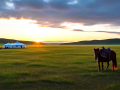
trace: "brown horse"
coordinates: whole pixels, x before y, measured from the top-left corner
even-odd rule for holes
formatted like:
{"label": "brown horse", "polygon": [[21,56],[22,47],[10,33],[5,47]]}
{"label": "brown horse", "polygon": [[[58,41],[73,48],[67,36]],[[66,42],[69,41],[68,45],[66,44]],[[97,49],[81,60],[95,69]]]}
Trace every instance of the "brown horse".
{"label": "brown horse", "polygon": [[105,56],[107,57],[103,57],[101,53],[102,53],[102,49],[96,48],[94,48],[94,52],[95,60],[97,60],[99,68],[100,69],[97,71],[101,71],[100,64],[101,61],[102,65],[102,72],[104,70],[103,67],[103,62],[107,62],[107,66],[105,70],[107,70],[107,69],[109,66],[109,61],[113,60],[112,61],[113,70],[117,70],[117,63],[116,58],[116,54],[112,49],[110,53],[106,53]]}

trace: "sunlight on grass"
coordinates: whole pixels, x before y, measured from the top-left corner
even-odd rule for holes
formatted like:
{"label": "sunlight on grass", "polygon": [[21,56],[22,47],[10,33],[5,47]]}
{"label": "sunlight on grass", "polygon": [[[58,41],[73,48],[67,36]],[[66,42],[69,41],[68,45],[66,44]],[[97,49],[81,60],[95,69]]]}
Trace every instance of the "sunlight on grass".
{"label": "sunlight on grass", "polygon": [[[13,90],[13,88],[17,90],[17,89],[22,90],[33,90],[33,88],[37,90],[43,90],[41,89],[48,90],[54,90],[52,89],[59,90],[102,90],[100,89],[107,90],[105,89],[110,90],[116,89],[118,90],[119,88],[120,82],[119,84],[120,79],[119,75],[120,71],[119,66],[120,68],[120,61],[119,63],[120,55],[119,57],[120,51],[120,46],[118,45],[110,45],[112,46],[107,45],[104,47],[109,47],[115,51],[116,51],[117,55],[118,70],[114,71],[112,71],[112,62],[110,62],[110,65],[107,71],[102,72],[98,72],[98,65],[94,58],[93,48],[101,47],[102,45],[74,45],[39,45],[41,46],[35,45],[28,45],[26,47],[28,48],[24,49],[1,49],[0,52],[0,86],[1,90]],[[106,67],[106,63],[104,63],[104,68]]]}

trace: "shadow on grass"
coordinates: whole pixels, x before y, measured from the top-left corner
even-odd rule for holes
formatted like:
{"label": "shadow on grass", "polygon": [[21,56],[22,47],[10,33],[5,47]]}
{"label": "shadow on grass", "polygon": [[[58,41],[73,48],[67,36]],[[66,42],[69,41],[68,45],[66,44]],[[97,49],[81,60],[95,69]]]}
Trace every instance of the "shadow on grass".
{"label": "shadow on grass", "polygon": [[41,79],[43,80],[39,80],[44,83],[54,84],[58,84],[69,85],[73,85],[76,84],[72,81],[68,80],[58,80],[60,81],[47,79]]}
{"label": "shadow on grass", "polygon": [[10,64],[15,65],[23,65],[27,63],[18,62],[14,62]]}
{"label": "shadow on grass", "polygon": [[120,83],[112,83],[114,84],[108,84],[106,87],[105,86],[103,90],[120,90]]}
{"label": "shadow on grass", "polygon": [[42,64],[30,64],[26,66],[30,67],[48,67],[46,65]]}
{"label": "shadow on grass", "polygon": [[14,65],[25,65],[27,63],[21,62],[6,62],[8,63],[4,63],[0,66],[11,67]]}
{"label": "shadow on grass", "polygon": [[22,76],[30,76],[32,74],[28,72],[20,72],[15,75]]}
{"label": "shadow on grass", "polygon": [[13,74],[0,74],[0,79],[1,81],[0,82],[7,80],[11,80],[15,78],[14,77],[17,75]]}
{"label": "shadow on grass", "polygon": [[26,66],[29,67],[44,67],[55,68],[59,68],[59,66],[54,65],[50,65],[38,64],[30,64]]}
{"label": "shadow on grass", "polygon": [[[26,79],[26,80],[19,82],[20,81],[16,82],[15,82],[11,80],[10,81],[8,80],[4,82],[3,81],[0,85],[0,89],[3,90],[38,90],[40,89],[35,89],[36,88],[40,88],[40,86],[42,90],[44,86],[44,88],[46,88],[50,87],[51,89],[52,90],[54,89],[52,88],[58,88],[58,86],[62,86],[63,88],[65,86],[66,88],[66,85],[72,87],[70,86],[74,86],[74,82],[67,80],[60,81],[56,81],[48,79],[35,80],[31,79]],[[30,89],[33,88],[34,88],[34,89]]]}

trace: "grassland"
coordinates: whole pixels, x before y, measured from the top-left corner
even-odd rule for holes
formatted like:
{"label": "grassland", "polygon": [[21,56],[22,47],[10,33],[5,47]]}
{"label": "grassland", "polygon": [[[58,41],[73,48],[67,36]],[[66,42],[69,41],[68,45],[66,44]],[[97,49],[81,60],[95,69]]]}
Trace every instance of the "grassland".
{"label": "grassland", "polygon": [[[119,90],[120,88],[120,68],[119,70],[120,64],[120,46],[118,45],[106,45],[105,48],[109,47],[117,53],[117,58],[118,70],[116,71],[112,71],[112,62],[110,62],[110,65],[107,71],[103,72],[98,72],[98,67],[97,63],[94,59],[93,52],[93,48],[99,47],[103,47],[99,45],[88,45],[90,46],[84,45],[46,45],[36,46],[28,45],[26,49],[0,49],[0,89],[3,90],[102,90]],[[106,67],[106,63],[104,63],[104,67]]]}

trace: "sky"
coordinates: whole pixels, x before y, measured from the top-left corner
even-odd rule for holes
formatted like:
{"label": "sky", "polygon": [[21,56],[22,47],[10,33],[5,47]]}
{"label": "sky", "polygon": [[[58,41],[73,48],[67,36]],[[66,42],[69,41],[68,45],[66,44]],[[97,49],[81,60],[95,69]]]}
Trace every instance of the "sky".
{"label": "sky", "polygon": [[52,42],[72,42],[88,40],[98,40],[107,39],[120,38],[120,0],[0,0],[0,38],[14,39],[19,40],[31,41]]}

